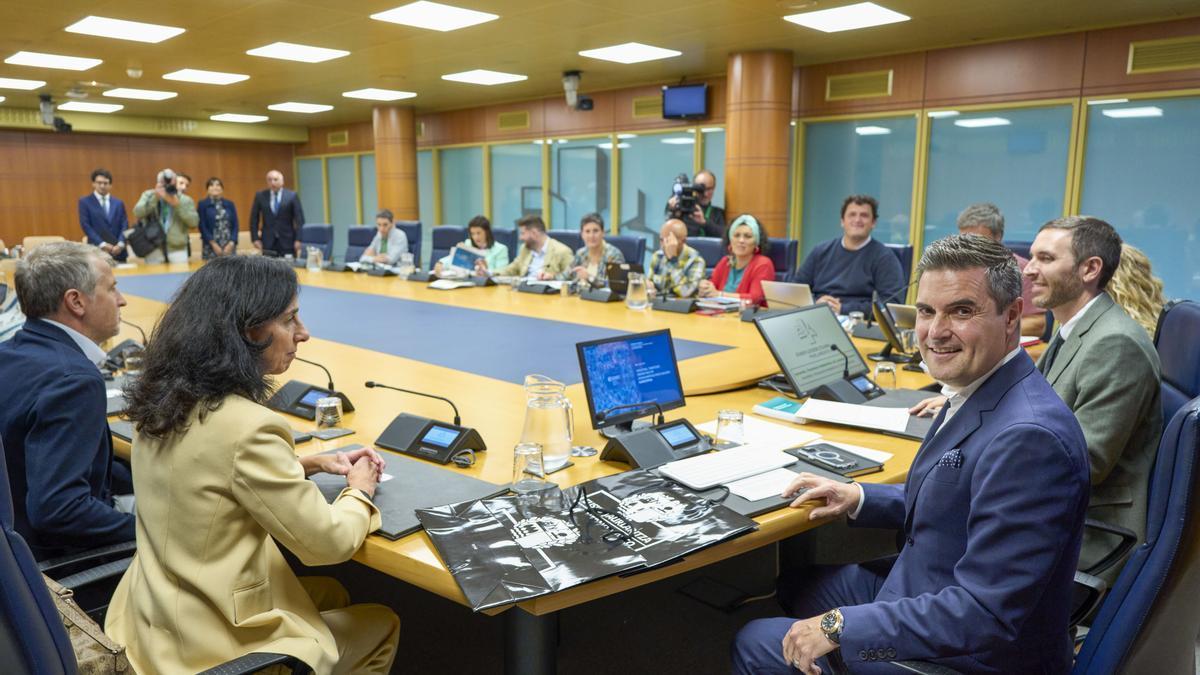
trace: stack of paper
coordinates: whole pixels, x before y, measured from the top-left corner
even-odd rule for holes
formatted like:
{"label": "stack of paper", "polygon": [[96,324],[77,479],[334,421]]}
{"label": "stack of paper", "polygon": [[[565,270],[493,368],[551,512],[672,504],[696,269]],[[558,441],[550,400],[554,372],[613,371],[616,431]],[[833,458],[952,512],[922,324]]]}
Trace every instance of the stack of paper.
{"label": "stack of paper", "polygon": [[909,419],[909,414],[906,408],[887,408],[829,401],[809,398],[800,408],[795,415],[801,422],[812,421],[831,423],[896,433],[902,433],[906,431]]}
{"label": "stack of paper", "polygon": [[427,285],[429,288],[439,290],[451,290],[461,288],[474,287],[473,283],[469,281],[456,280],[452,279],[439,279]]}
{"label": "stack of paper", "polygon": [[[770,450],[784,450],[805,445],[822,438],[819,434],[746,416],[743,421],[743,445]],[[696,426],[698,430],[713,436],[716,432],[717,422],[713,420]]]}

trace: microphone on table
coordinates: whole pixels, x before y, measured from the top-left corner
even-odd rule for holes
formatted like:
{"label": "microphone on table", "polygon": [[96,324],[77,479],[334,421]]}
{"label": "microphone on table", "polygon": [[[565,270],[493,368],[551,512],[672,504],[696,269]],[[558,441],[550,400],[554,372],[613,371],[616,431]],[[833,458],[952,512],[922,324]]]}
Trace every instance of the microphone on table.
{"label": "microphone on table", "polygon": [[396,387],[372,381],[367,381],[364,385],[368,388],[383,388],[439,400],[443,401],[450,405],[454,412],[454,426],[461,426],[461,421],[458,409],[454,403],[448,398],[441,396],[413,390]]}
{"label": "microphone on table", "polygon": [[327,368],[321,364],[313,361],[296,356],[295,360],[315,366],[321,369],[326,375],[328,380],[328,384],[327,388],[332,392],[336,392],[336,388],[331,373]]}
{"label": "microphone on table", "polygon": [[832,351],[836,352],[842,356],[844,361],[844,368],[842,377],[843,381],[849,378],[848,366],[849,360],[848,355],[835,344],[831,344],[830,347]]}
{"label": "microphone on table", "polygon": [[144,345],[148,342],[146,334],[142,328],[136,324],[133,323],[122,318],[120,322],[136,329],[140,335],[142,340],[142,344]]}

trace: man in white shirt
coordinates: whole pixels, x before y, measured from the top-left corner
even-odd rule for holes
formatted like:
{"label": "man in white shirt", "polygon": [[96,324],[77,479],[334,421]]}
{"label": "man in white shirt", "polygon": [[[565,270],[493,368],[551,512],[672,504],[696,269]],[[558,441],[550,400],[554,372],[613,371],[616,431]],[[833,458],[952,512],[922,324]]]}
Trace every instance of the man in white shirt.
{"label": "man in white shirt", "polygon": [[360,258],[360,262],[390,265],[396,265],[402,254],[408,252],[408,243],[406,234],[400,229],[395,227],[393,213],[387,209],[382,209],[376,216],[377,232],[370,245],[363,253]]}

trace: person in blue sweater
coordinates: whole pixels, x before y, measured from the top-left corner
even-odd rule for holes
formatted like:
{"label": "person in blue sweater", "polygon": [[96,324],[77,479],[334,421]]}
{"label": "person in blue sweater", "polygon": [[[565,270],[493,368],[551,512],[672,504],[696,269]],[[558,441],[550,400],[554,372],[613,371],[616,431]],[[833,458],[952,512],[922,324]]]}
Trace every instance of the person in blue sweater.
{"label": "person in blue sweater", "polygon": [[898,302],[906,283],[898,258],[883,244],[871,238],[878,218],[878,201],[868,195],[850,195],[844,200],[841,211],[842,237],[821,243],[811,251],[792,278],[792,282],[808,284],[818,302],[829,304],[837,314],[847,314],[855,310],[870,315],[872,292],[878,292],[881,299],[890,302]]}

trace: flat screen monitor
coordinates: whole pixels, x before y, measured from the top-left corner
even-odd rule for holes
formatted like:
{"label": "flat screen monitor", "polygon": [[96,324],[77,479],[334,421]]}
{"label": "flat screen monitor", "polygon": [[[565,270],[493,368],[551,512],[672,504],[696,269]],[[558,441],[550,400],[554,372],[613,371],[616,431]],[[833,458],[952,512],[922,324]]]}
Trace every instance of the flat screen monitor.
{"label": "flat screen monitor", "polygon": [[685,403],[676,357],[669,330],[656,331],[583,342],[576,345],[592,425],[596,430],[615,425],[620,430],[630,430],[633,420],[656,412],[654,406],[640,404],[655,402],[664,411],[683,407]]}
{"label": "flat screen monitor", "polygon": [[662,107],[664,119],[684,119],[705,117],[708,113],[707,104],[708,84],[692,84],[691,85],[669,86],[664,86]]}
{"label": "flat screen monitor", "polygon": [[842,379],[843,371],[847,370],[851,380],[868,372],[867,365],[841,326],[829,305],[821,303],[791,311],[770,314],[754,321],[795,394],[802,397],[822,385]]}
{"label": "flat screen monitor", "polygon": [[868,355],[869,360],[880,361],[887,360],[899,363],[909,363],[914,361],[914,357],[906,354],[903,343],[900,337],[900,331],[892,314],[888,307],[879,297],[878,293],[873,293],[872,308],[874,319],[878,324],[887,344],[881,352]]}
{"label": "flat screen monitor", "polygon": [[628,276],[629,272],[643,273],[643,267],[641,263],[635,263],[626,262],[622,263],[606,263],[606,275],[609,286],[613,292],[618,294],[623,295],[627,292],[628,282]]}

